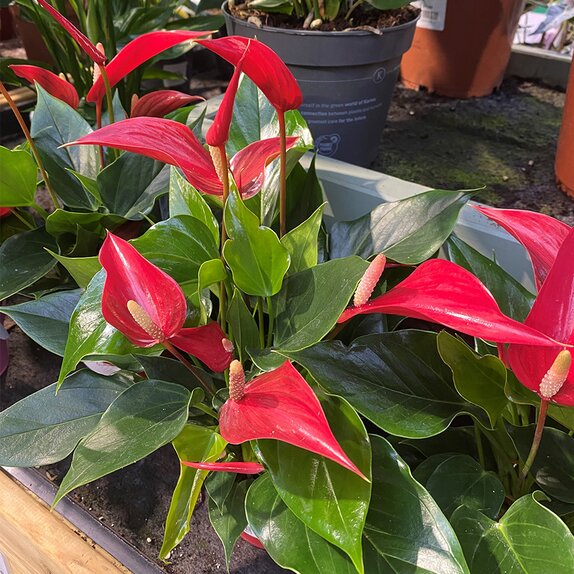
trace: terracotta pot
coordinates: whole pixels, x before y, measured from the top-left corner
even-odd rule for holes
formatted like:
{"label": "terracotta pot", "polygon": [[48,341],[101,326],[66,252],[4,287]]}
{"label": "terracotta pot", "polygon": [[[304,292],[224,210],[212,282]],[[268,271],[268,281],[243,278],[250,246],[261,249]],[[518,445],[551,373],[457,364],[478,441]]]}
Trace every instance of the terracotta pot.
{"label": "terracotta pot", "polygon": [[558,184],[563,191],[574,198],[574,64],[571,66],[561,129],[558,144],[555,166],[555,171]]}
{"label": "terracotta pot", "polygon": [[34,23],[21,18],[19,6],[11,6],[10,9],[18,34],[23,42],[26,53],[28,59],[33,61],[42,62],[53,65],[53,59],[38,29]]}
{"label": "terracotta pot", "polygon": [[417,28],[411,49],[404,55],[401,66],[402,83],[407,87],[417,89],[424,87],[441,95],[458,98],[479,97],[487,95],[500,86],[510,57],[513,37],[523,8],[524,0],[424,0],[422,17]]}

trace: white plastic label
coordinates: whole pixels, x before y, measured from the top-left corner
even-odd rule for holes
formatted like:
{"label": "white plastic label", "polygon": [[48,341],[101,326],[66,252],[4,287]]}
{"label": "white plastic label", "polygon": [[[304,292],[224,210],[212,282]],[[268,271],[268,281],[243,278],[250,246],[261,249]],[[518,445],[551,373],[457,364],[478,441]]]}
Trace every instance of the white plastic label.
{"label": "white plastic label", "polygon": [[412,4],[421,9],[421,16],[417,25],[418,27],[438,31],[443,31],[445,26],[447,5],[447,0],[418,0],[412,3]]}

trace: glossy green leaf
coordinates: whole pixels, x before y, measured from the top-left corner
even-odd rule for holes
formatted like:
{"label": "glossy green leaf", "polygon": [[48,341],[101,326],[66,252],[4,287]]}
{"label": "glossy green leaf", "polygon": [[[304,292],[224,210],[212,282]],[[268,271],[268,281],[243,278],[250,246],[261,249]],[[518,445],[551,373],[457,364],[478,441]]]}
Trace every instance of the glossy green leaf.
{"label": "glossy green leaf", "polygon": [[[224,506],[224,504],[231,491],[236,479],[236,475],[234,473],[224,472],[212,472],[207,478],[205,482],[205,487],[211,501],[221,510]],[[227,460],[231,457],[228,457],[223,460]]]}
{"label": "glossy green leaf", "polygon": [[[461,505],[477,510],[493,519],[497,517],[505,497],[504,487],[496,475],[485,471],[477,461],[467,455],[447,455],[436,467],[423,484],[446,516],[450,517],[457,507]],[[419,480],[419,475],[415,472],[415,477]]]}
{"label": "glossy green leaf", "polygon": [[388,572],[399,574],[469,574],[460,544],[451,526],[432,497],[412,476],[408,467],[384,438],[371,436],[373,452],[373,483],[371,504],[364,532],[365,571],[370,574]]}
{"label": "glossy green leaf", "polygon": [[240,291],[235,289],[227,311],[227,318],[235,344],[241,359],[245,356],[245,350],[248,348],[257,349],[261,348],[258,326],[247,306]]}
{"label": "glossy green leaf", "polygon": [[209,314],[205,308],[202,298],[202,294],[205,289],[211,287],[214,292],[219,295],[219,284],[228,278],[228,274],[224,264],[220,258],[216,258],[202,263],[199,269],[198,278],[197,299],[201,314],[200,323],[203,325],[207,323]]}
{"label": "glossy green leaf", "polygon": [[[574,438],[556,428],[546,427],[543,432],[538,452],[531,468],[531,473],[542,490],[551,497],[567,503],[574,503]],[[524,427],[509,427],[509,433],[523,462],[527,459],[534,436],[535,424]]]}
{"label": "glossy green leaf", "polygon": [[198,191],[185,179],[175,167],[172,167],[170,172],[169,193],[169,209],[170,217],[181,215],[190,215],[203,222],[213,235],[215,242],[219,247],[220,237],[219,225],[209,206]]}
{"label": "glossy green leaf", "polygon": [[299,163],[294,167],[287,180],[287,221],[288,229],[292,229],[298,226],[308,219],[324,202],[323,190],[322,185],[317,175],[315,165],[316,156],[314,156],[307,171]]}
{"label": "glossy green leaf", "polygon": [[97,146],[82,146],[60,147],[92,132],[91,127],[79,113],[66,104],[55,98],[37,85],[37,105],[32,117],[31,134],[45,168],[48,173],[51,185],[58,197],[69,207],[92,210],[97,204],[96,199],[69,170],[74,171],[85,176],[95,179],[99,169],[99,160]]}
{"label": "glossy green leaf", "polygon": [[451,368],[456,388],[461,396],[471,403],[483,408],[489,416],[492,427],[509,403],[505,393],[506,375],[506,367],[496,356],[488,355],[482,357],[476,354],[462,341],[443,330],[437,337],[438,350],[442,359]]}
{"label": "glossy green leaf", "polygon": [[515,279],[492,260],[486,257],[458,238],[451,235],[445,245],[449,259],[471,272],[487,287],[494,297],[503,313],[519,321],[524,321],[530,310],[534,301],[534,295],[529,292]]}
{"label": "glossy green leaf", "polygon": [[[269,470],[276,490],[292,512],[309,528],[348,554],[359,572],[363,572],[362,555],[362,534],[371,495],[371,484],[343,467],[320,456],[280,441],[262,440],[256,442],[255,452]],[[337,397],[332,397],[322,401],[322,406],[332,431],[344,451],[366,476],[370,478],[371,453],[368,435],[360,418],[347,402]]]}
{"label": "glossy green leaf", "polygon": [[152,209],[157,197],[168,192],[170,168],[161,162],[156,161],[144,156],[127,152],[120,155],[121,156],[98,174],[97,181],[100,195],[103,203],[110,213],[119,215],[131,220],[139,220]]}
{"label": "glossy green leaf", "polygon": [[232,192],[227,200],[224,216],[227,233],[230,238],[225,244],[223,251],[224,257],[232,272],[234,281],[238,288],[247,294],[255,296],[271,296],[279,292],[290,263],[290,258],[287,249],[282,245],[274,231],[268,228],[259,226],[258,218],[246,207],[237,192]]}
{"label": "glossy green leaf", "polygon": [[332,545],[308,528],[290,511],[274,488],[270,476],[265,474],[254,482],[247,493],[246,509],[249,525],[256,536],[263,544],[273,560],[281,566],[299,574],[353,574],[357,572],[350,559],[338,548]]}
{"label": "glossy green leaf", "polygon": [[61,263],[70,274],[79,287],[86,288],[95,275],[102,267],[97,256],[85,257],[69,257],[63,256],[48,250],[49,253],[60,263]]}
{"label": "glossy green leaf", "polygon": [[36,190],[37,174],[37,166],[35,161],[28,151],[20,150],[10,150],[0,145],[0,164],[3,167],[0,171],[0,202],[3,207],[9,207],[28,206],[33,204]]}
{"label": "glossy green leaf", "polygon": [[181,431],[187,419],[190,396],[189,391],[182,386],[155,380],[145,380],[131,386],[116,398],[102,416],[92,432],[82,439],[75,450],[70,468],[63,479],[52,505],[57,504],[61,498],[74,489],[131,464],[143,458],[174,439]]}
{"label": "glossy green leaf", "polygon": [[112,216],[97,212],[85,213],[74,212],[57,209],[49,215],[46,221],[46,229],[51,235],[58,236],[65,234],[77,235],[77,228],[79,227],[103,237],[106,229],[115,227],[124,220],[120,217]]}
{"label": "glossy green leaf", "polygon": [[71,453],[81,439],[92,431],[108,407],[131,383],[130,379],[119,373],[110,377],[105,377],[88,370],[81,370],[68,378],[63,388],[56,395],[56,383],[50,385],[30,395],[0,413],[0,465],[29,467],[50,464],[62,460]]}
{"label": "glossy green leaf", "polygon": [[56,261],[45,248],[58,252],[59,248],[54,238],[43,227],[33,230],[19,233],[8,238],[0,246],[0,300],[5,299],[31,285],[48,273],[56,265]]}
{"label": "glossy green leaf", "polygon": [[432,190],[395,202],[383,203],[368,214],[350,222],[338,222],[333,225],[330,236],[331,258],[338,258],[357,254],[365,259],[382,252],[390,259],[407,264],[417,264],[431,257],[440,247],[451,233],[456,223],[460,210],[472,196],[471,192],[455,192],[439,190]]}
{"label": "glossy green leaf", "polygon": [[158,223],[153,226],[142,236],[132,241],[132,245],[149,260],[162,269],[180,283],[191,282],[197,282],[199,270],[202,263],[219,257],[217,246],[210,231],[203,222],[193,217],[185,215],[179,215]]}
{"label": "glossy green leaf", "polygon": [[148,348],[142,348],[134,345],[121,333],[104,320],[101,310],[101,297],[106,273],[102,270],[92,280],[85,291],[71,317],[69,333],[59,376],[59,384],[61,384],[66,376],[75,369],[79,362],[87,357],[107,356],[114,355],[116,363],[120,363],[123,358],[131,359],[130,354],[160,354],[163,349],[160,345]]}
{"label": "glossy green leaf", "polygon": [[329,333],[346,307],[369,264],[358,257],[351,257],[327,262],[288,277],[281,291],[272,301],[276,316],[275,339],[274,344],[277,349],[293,351],[303,349],[316,343]]}
{"label": "glossy green leaf", "polygon": [[281,238],[281,243],[285,246],[289,253],[291,258],[291,264],[289,268],[289,274],[300,272],[317,265],[318,259],[318,237],[322,221],[323,209],[321,205],[307,220]]}
{"label": "glossy green leaf", "polygon": [[27,335],[37,343],[49,351],[58,355],[63,356],[67,338],[69,324],[72,313],[80,298],[80,290],[55,292],[36,300],[29,301],[16,305],[2,307],[2,313],[10,316]]}
{"label": "glossy green leaf", "polygon": [[454,387],[450,370],[442,361],[436,348],[436,333],[403,329],[402,331],[360,337],[349,348],[339,341],[321,343],[303,351],[295,352],[281,352],[305,367],[328,393],[345,397],[355,409],[382,429],[396,436],[407,438],[426,438],[440,433],[446,429],[458,414],[470,413],[487,423],[483,411],[461,398]]}
{"label": "glossy green leaf", "polygon": [[229,566],[233,549],[237,540],[247,525],[247,520],[245,510],[245,500],[248,486],[250,485],[250,481],[243,481],[234,485],[229,494],[224,501],[220,509],[210,497],[208,507],[210,521],[224,548],[227,566]]}
{"label": "glossy green leaf", "polygon": [[454,512],[451,520],[463,548],[472,574],[571,574],[574,570],[574,537],[563,522],[553,513],[539,503],[540,493],[534,493],[522,497],[513,504],[499,522],[493,521],[478,511],[462,506]]}
{"label": "glossy green leaf", "polygon": [[[180,475],[173,494],[166,522],[163,542],[159,557],[165,560],[168,555],[183,539],[189,531],[191,518],[204,481],[208,472],[195,469],[184,465],[180,465]],[[227,444],[219,434],[208,428],[186,423],[178,436],[173,441],[173,445],[180,460],[189,461],[206,461],[211,462],[218,459]]]}

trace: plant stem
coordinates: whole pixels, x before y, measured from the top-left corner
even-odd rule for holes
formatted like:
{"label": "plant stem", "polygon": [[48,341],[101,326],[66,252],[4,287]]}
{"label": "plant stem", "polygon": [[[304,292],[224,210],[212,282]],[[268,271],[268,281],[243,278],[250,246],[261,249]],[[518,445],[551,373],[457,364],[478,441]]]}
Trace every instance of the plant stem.
{"label": "plant stem", "polygon": [[210,416],[219,422],[219,418],[216,412],[205,405],[204,405],[200,403],[198,404],[193,404],[192,407],[197,409],[201,411]]}
{"label": "plant stem", "polygon": [[16,105],[1,80],[0,83],[0,91],[7,101],[19,124],[23,132],[26,139],[30,145],[30,149],[36,161],[43,180],[50,195],[55,208],[57,209],[61,207],[61,206],[53,190],[49,181],[48,175],[45,170],[42,162],[39,156],[37,149],[26,124]]}
{"label": "plant stem", "polygon": [[258,313],[259,334],[261,347],[264,348],[265,346],[265,327],[264,323],[263,302],[263,297],[258,297],[257,309]]}
{"label": "plant stem", "polygon": [[526,461],[520,473],[520,482],[522,483],[528,475],[532,465],[536,457],[540,444],[548,409],[549,403],[546,399],[542,399],[535,431],[531,448]]}
{"label": "plant stem", "polygon": [[478,422],[474,421],[474,428],[475,440],[480,464],[483,469],[485,468],[485,460],[484,449],[480,429],[478,425]]}
{"label": "plant stem", "polygon": [[[221,227],[221,239],[220,252],[223,265],[225,265],[223,254],[224,245],[227,239],[227,234],[225,224],[225,210],[230,191],[229,172],[225,145],[220,145],[218,149],[220,157],[220,175],[223,187],[223,207]],[[219,316],[220,320],[220,325],[223,331],[226,332],[226,290],[225,283],[223,280],[220,284],[220,298],[220,312]]]}
{"label": "plant stem", "polygon": [[203,389],[207,392],[209,396],[214,397],[215,392],[206,382],[202,380],[200,376],[196,373],[195,368],[192,363],[181,354],[170,342],[166,340],[162,343],[164,347],[182,363],[193,375],[200,384]]}
{"label": "plant stem", "polygon": [[267,345],[269,348],[272,344],[273,340],[274,316],[273,310],[272,308],[271,297],[266,297],[267,302],[269,321],[268,331],[267,338]]}
{"label": "plant stem", "polygon": [[278,111],[278,116],[280,132],[280,237],[284,236],[286,232],[286,197],[287,195],[286,184],[286,130],[284,112],[282,111]]}
{"label": "plant stem", "polygon": [[99,68],[101,75],[105,88],[106,98],[108,111],[109,123],[113,124],[115,121],[113,106],[113,100],[111,88],[105,65],[101,64],[97,64]]}
{"label": "plant stem", "polygon": [[18,213],[18,211],[14,208],[10,208],[10,211],[12,215],[13,215],[29,229],[32,230],[36,229],[34,226]]}
{"label": "plant stem", "polygon": [[363,0],[357,0],[351,4],[344,18],[345,20],[349,20],[350,17],[353,11],[361,4]]}

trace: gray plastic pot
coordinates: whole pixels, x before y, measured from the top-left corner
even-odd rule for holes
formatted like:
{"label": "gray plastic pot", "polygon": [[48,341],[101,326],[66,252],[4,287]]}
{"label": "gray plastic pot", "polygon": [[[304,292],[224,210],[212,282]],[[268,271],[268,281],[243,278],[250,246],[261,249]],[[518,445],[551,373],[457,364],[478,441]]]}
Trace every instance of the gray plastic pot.
{"label": "gray plastic pot", "polygon": [[288,66],[300,85],[303,95],[303,103],[300,110],[308,123],[314,137],[316,150],[320,154],[358,165],[367,166],[376,158],[381,135],[386,120],[403,53],[411,46],[417,19],[402,25],[383,29],[381,35],[362,30],[343,32],[329,32],[283,29],[264,26],[260,28],[232,16],[224,3],[223,8],[228,34],[256,38],[273,49]]}

